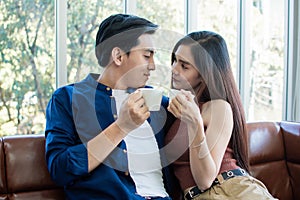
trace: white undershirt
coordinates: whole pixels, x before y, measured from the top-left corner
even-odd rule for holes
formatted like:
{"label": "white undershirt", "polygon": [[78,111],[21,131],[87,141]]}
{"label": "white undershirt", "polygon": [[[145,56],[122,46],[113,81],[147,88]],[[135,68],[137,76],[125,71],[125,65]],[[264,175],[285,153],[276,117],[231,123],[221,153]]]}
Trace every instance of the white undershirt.
{"label": "white undershirt", "polygon": [[[137,193],[142,196],[157,196],[164,197],[169,196],[165,190],[163,183],[160,157],[159,150],[153,131],[147,120],[140,127],[132,131],[124,138],[127,148],[128,162],[129,172],[131,176],[135,183],[136,187]],[[117,114],[119,114],[119,110],[122,103],[127,97],[129,95],[123,90],[112,90],[116,102]]]}

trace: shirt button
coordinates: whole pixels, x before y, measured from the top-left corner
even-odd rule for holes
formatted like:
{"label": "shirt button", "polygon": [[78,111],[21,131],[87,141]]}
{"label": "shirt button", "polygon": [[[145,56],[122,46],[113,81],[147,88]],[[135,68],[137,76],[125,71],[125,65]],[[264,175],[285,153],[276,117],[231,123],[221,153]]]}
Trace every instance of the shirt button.
{"label": "shirt button", "polygon": [[125,172],[125,175],[128,176],[129,174],[129,172]]}
{"label": "shirt button", "polygon": [[105,89],[108,91],[111,89],[108,87]]}
{"label": "shirt button", "polygon": [[113,115],[114,119],[117,119],[117,115],[115,114]]}
{"label": "shirt button", "polygon": [[127,150],[125,149],[123,149],[123,153],[127,153]]}

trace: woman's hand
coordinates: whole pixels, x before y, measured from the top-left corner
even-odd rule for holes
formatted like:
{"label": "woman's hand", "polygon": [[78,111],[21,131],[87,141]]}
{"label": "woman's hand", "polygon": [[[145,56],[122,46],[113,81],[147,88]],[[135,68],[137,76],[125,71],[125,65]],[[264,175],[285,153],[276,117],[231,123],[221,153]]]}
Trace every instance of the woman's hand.
{"label": "woman's hand", "polygon": [[122,103],[120,110],[118,120],[117,118],[116,123],[122,131],[126,134],[135,129],[139,127],[146,119],[150,117],[150,113],[147,106],[145,105],[145,101],[142,95],[141,91],[137,90],[137,91],[129,95],[127,99]]}
{"label": "woman's hand", "polygon": [[181,90],[181,92],[180,93],[176,95],[176,97],[172,99],[168,107],[168,109],[175,117],[180,119],[185,122],[185,123],[190,124],[202,123],[202,118],[200,112],[199,106],[196,103],[194,99],[196,97],[189,91]]}

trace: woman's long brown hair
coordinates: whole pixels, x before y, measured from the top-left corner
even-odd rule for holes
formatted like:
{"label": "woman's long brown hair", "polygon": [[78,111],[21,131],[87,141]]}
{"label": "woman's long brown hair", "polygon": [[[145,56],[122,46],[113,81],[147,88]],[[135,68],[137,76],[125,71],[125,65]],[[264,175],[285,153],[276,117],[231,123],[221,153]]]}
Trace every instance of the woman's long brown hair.
{"label": "woman's long brown hair", "polygon": [[247,133],[245,116],[243,107],[237,87],[234,78],[231,67],[227,46],[225,40],[218,34],[208,31],[200,31],[188,34],[187,36],[178,41],[173,50],[171,61],[173,63],[175,56],[174,54],[180,45],[187,45],[191,47],[191,51],[200,74],[202,80],[196,93],[198,99],[198,103],[201,104],[216,99],[222,99],[228,102],[231,106],[233,114],[233,130],[229,145],[233,149],[234,157],[237,161],[237,165],[249,172],[248,147],[248,135]]}

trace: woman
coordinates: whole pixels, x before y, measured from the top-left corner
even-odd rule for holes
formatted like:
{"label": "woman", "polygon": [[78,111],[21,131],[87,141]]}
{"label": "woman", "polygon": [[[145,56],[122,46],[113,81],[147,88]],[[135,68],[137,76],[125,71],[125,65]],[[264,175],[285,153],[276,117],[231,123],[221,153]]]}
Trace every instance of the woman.
{"label": "woman", "polygon": [[223,38],[219,35],[215,33],[206,31],[201,31],[188,34],[187,36],[178,41],[173,50],[172,57],[172,87],[182,91],[171,100],[168,109],[177,119],[171,127],[166,136],[167,150],[167,154],[170,162],[173,162],[172,167],[175,175],[183,192],[185,199],[193,199],[197,200],[204,199],[274,199],[268,191],[262,182],[249,175],[249,168],[246,123],[243,109],[238,90],[236,86],[230,64],[229,56],[226,44]]}

